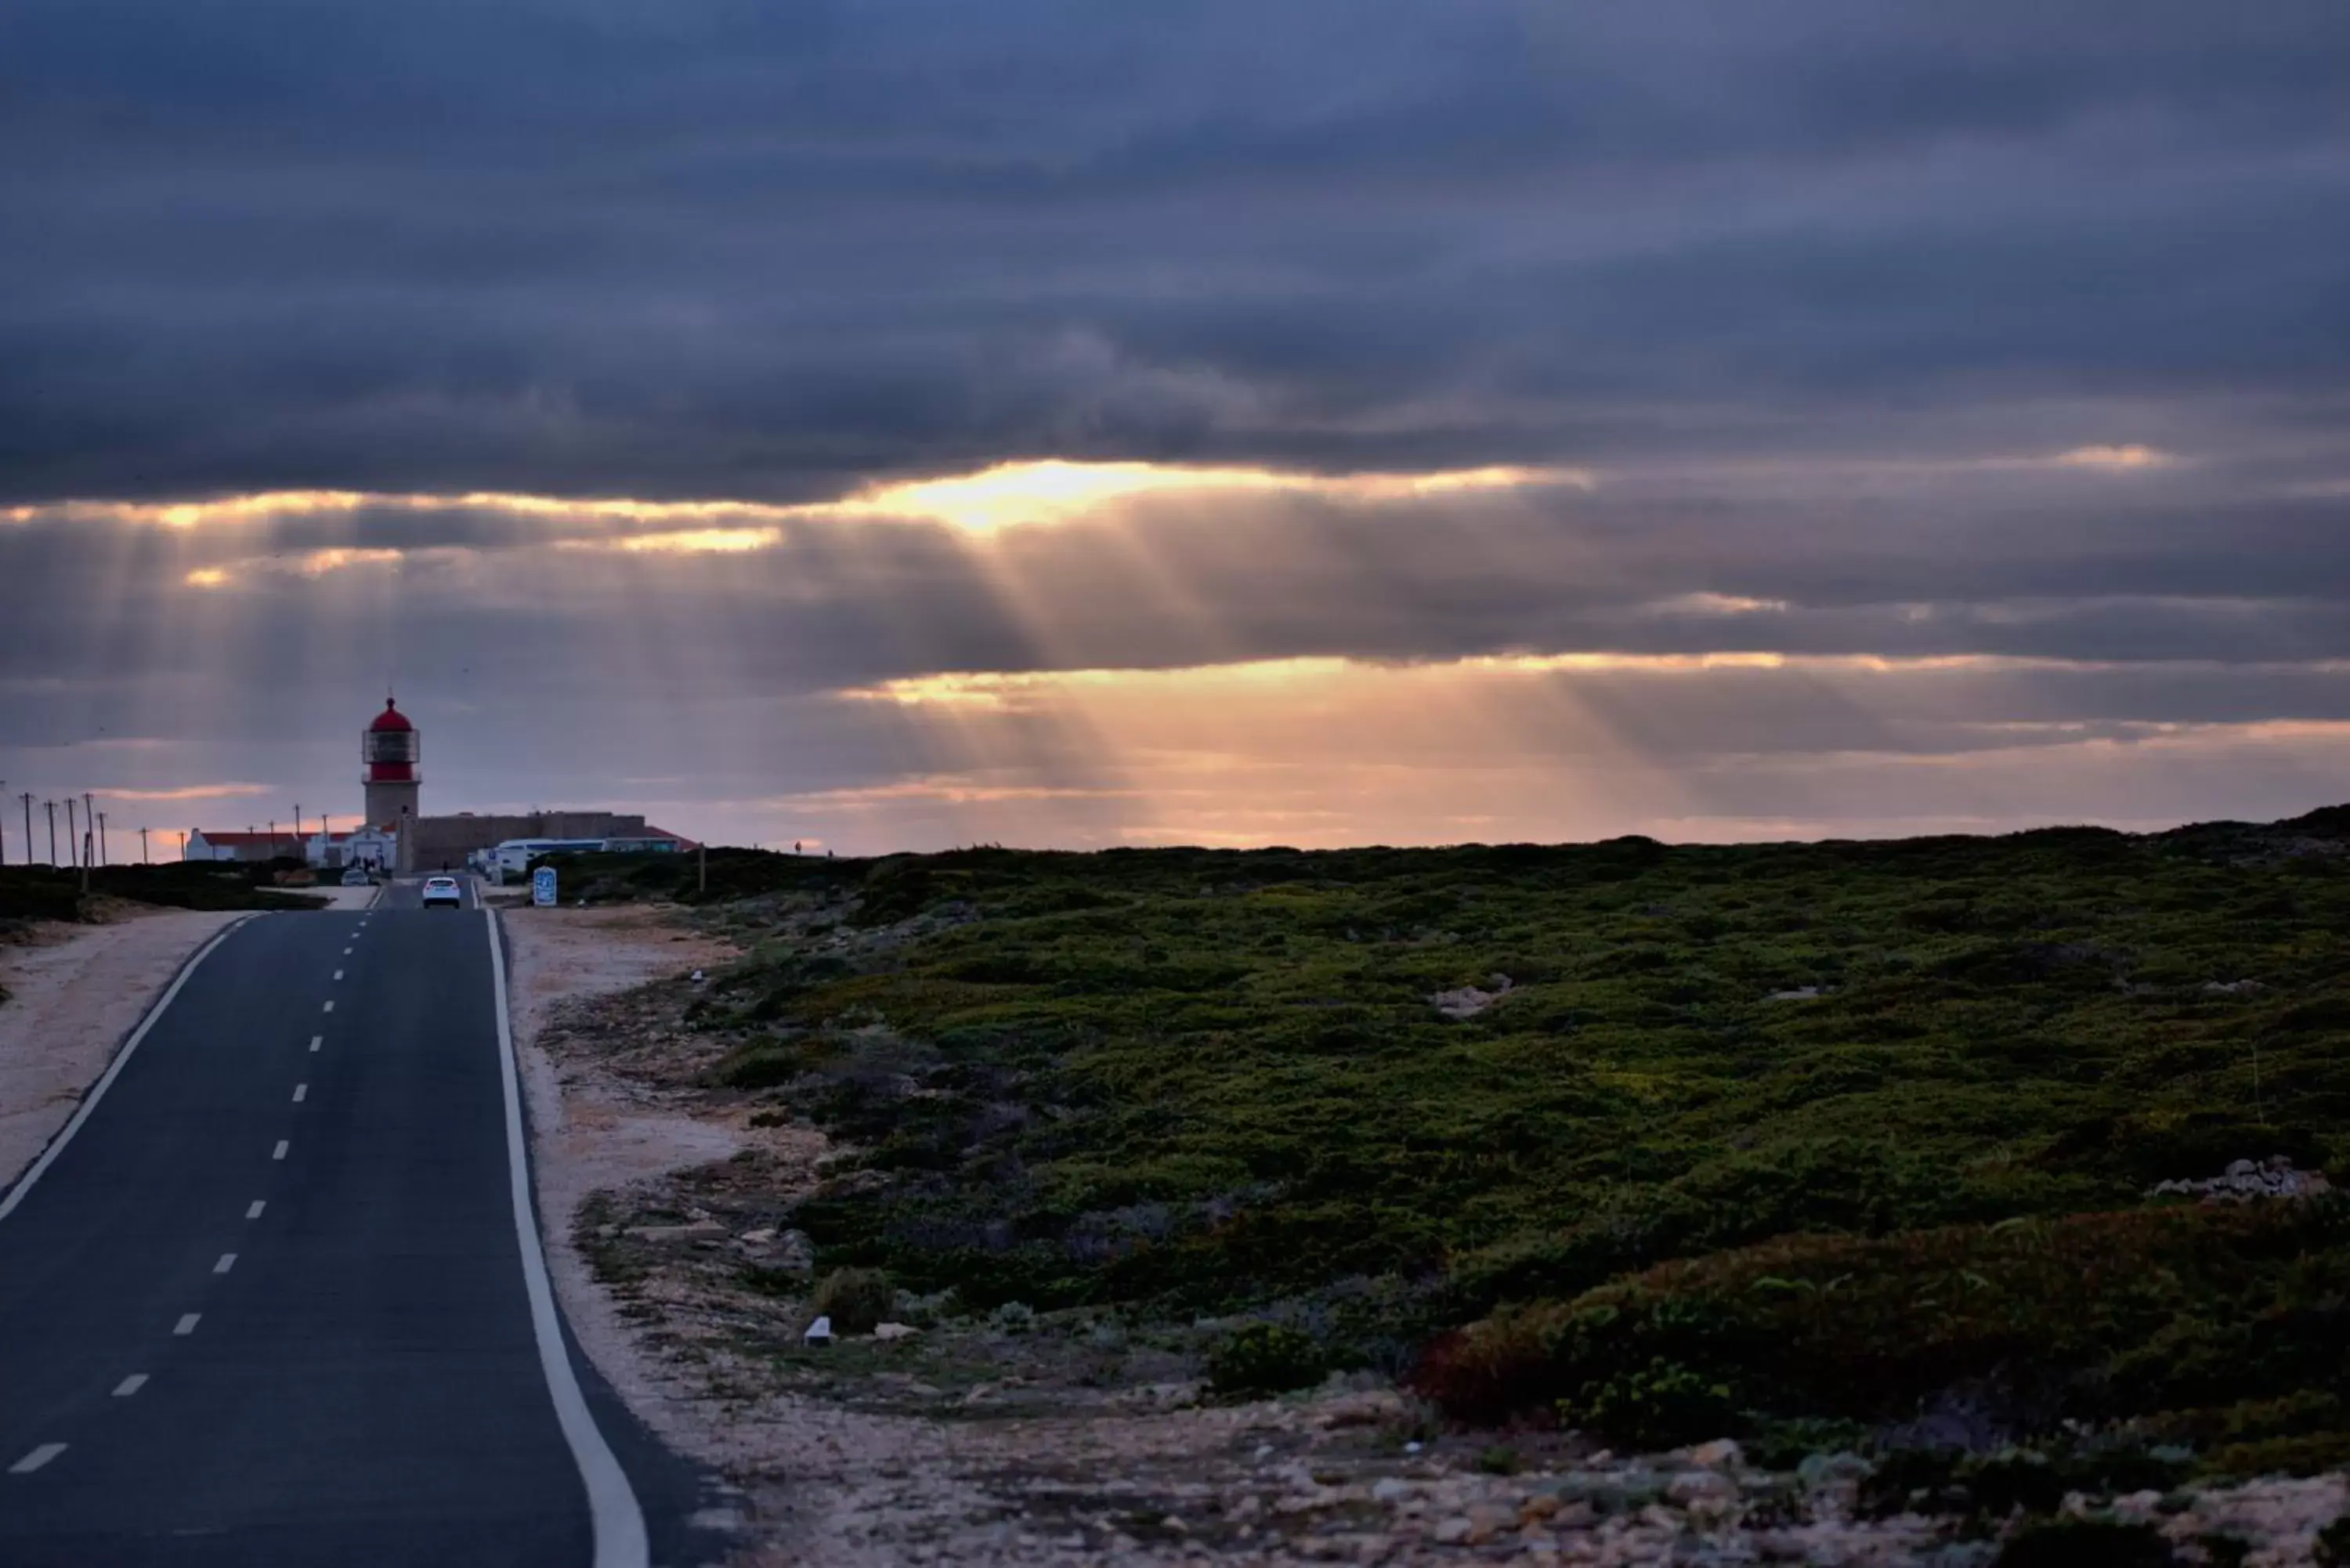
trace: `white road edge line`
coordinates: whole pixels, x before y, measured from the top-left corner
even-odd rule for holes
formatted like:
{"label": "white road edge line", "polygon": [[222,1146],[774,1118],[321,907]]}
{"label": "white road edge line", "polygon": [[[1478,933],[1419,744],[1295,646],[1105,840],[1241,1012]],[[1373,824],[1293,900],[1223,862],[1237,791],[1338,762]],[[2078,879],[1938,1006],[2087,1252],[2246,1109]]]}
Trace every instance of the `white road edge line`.
{"label": "white road edge line", "polygon": [[38,1470],[66,1450],[68,1445],[60,1442],[40,1444],[8,1468],[11,1475],[27,1475]]}
{"label": "white road edge line", "polygon": [[181,1315],[172,1332],[175,1336],[186,1336],[192,1334],[201,1319],[201,1314],[191,1313]]}
{"label": "white road edge line", "polygon": [[307,1085],[306,1083],[296,1085],[292,1098],[294,1103],[303,1103],[307,1097]]}
{"label": "white road edge line", "polygon": [[234,1252],[223,1253],[213,1271],[215,1275],[229,1273],[236,1260],[237,1254]]}
{"label": "white road edge line", "polygon": [[593,1568],[648,1568],[649,1543],[641,1509],[627,1477],[589,1412],[565,1345],[536,1217],[522,1116],[517,1063],[510,1027],[501,937],[494,911],[484,910],[490,951],[509,1159],[510,1191],[525,1286],[542,1367],[559,1424],[588,1495],[594,1546]]}
{"label": "white road edge line", "polygon": [[265,1207],[265,1200],[254,1200],[249,1206],[245,1216],[247,1220],[253,1220],[260,1218]]}
{"label": "white road edge line", "polygon": [[203,961],[242,926],[256,917],[248,914],[225,927],[183,965],[176,977],[139,1023],[70,1119],[14,1185],[0,1199],[0,1220],[13,1211],[93,1113],[99,1101],[130,1059],[134,1052]]}
{"label": "white road edge line", "polygon": [[289,1145],[289,1140],[280,1139],[276,1144],[272,1157],[273,1160],[283,1160],[288,1152]]}
{"label": "white road edge line", "polygon": [[149,1375],[140,1373],[128,1376],[112,1390],[113,1397],[125,1397],[134,1395],[149,1381]]}

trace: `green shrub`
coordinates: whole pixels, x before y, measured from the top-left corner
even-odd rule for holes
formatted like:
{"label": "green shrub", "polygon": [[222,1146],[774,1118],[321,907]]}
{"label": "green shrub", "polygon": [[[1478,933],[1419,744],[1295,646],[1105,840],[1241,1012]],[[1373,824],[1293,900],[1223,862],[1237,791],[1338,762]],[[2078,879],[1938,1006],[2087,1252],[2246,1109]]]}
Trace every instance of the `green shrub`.
{"label": "green shrub", "polygon": [[1711,1439],[1730,1430],[1735,1422],[1731,1390],[1726,1384],[1711,1381],[1683,1366],[1656,1356],[1642,1369],[1622,1373],[1586,1385],[1577,1397],[1558,1403],[1561,1422],[1597,1434],[1616,1445],[1648,1449],[1672,1448]]}
{"label": "green shrub", "polygon": [[1622,1369],[1659,1358],[1733,1387],[1743,1403],[1773,1414],[1897,1422],[1950,1388],[1976,1382],[2013,1407],[2097,1420],[2350,1386],[2350,1202],[2334,1199],[2291,1204],[2158,1210],[1904,1232],[1880,1239],[1799,1236],[1654,1269],[1575,1297],[1500,1311],[1436,1349],[1416,1381],[1455,1416],[1485,1420],[1565,1397],[1584,1406]]}
{"label": "green shrub", "polygon": [[1774,1417],[1748,1416],[1750,1429],[1742,1441],[1745,1453],[1754,1464],[1765,1469],[1792,1470],[1811,1455],[1858,1451],[1868,1438],[1868,1429],[1864,1424],[1836,1417]]}
{"label": "green shrub", "polygon": [[882,1271],[862,1268],[842,1268],[827,1273],[817,1283],[811,1304],[815,1314],[830,1316],[836,1334],[868,1334],[888,1316],[895,1299],[895,1290]]}
{"label": "green shrub", "polygon": [[1515,1475],[1523,1467],[1523,1459],[1515,1449],[1505,1445],[1493,1445],[1481,1451],[1475,1461],[1475,1468],[1482,1473],[1502,1476]]}
{"label": "green shrub", "polygon": [[1321,1346],[1306,1333],[1286,1324],[1258,1321],[1240,1326],[1212,1348],[1208,1358],[1211,1386],[1219,1394],[1230,1396],[1276,1394],[1313,1385],[1325,1374],[1326,1361]]}

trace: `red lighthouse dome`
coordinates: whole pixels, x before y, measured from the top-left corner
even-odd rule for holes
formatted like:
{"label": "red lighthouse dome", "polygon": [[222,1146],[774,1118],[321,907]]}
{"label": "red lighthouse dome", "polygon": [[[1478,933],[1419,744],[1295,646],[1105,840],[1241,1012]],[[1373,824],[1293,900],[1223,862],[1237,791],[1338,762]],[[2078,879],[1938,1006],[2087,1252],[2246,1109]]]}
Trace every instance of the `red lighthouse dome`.
{"label": "red lighthouse dome", "polygon": [[396,784],[412,785],[420,782],[421,738],[411,720],[397,710],[396,701],[388,697],[384,709],[376,715],[362,735],[363,783],[369,785]]}

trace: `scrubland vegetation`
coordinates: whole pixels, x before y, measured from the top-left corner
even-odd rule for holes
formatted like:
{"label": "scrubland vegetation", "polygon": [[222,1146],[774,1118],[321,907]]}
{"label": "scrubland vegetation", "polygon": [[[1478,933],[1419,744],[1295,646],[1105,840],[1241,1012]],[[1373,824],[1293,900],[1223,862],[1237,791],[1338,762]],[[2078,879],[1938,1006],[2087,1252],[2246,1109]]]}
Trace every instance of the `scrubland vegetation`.
{"label": "scrubland vegetation", "polygon": [[855,1153],[793,1214],[827,1268],[860,1267],[968,1308],[1112,1311],[1131,1321],[1245,1320],[1213,1375],[1236,1393],[1355,1366],[1404,1376],[1464,1421],[1568,1423],[1634,1447],[1738,1434],[1761,1452],[2039,1441],[2078,1465],[2240,1474],[2350,1463],[2350,1207],[2339,1194],[2212,1204],[2150,1190],[2256,1158],[2350,1178],[2350,807],[2271,826],[2209,825],[2147,837],[2087,829],[1862,844],[1673,848],[1639,839],[1563,847],[1050,854],[986,849],[861,861],[713,852],[704,894],[685,862],[577,860],[566,880],[590,898],[682,898],[752,948],[694,1006],[693,1023],[727,1043],[718,1079],[829,1131]]}

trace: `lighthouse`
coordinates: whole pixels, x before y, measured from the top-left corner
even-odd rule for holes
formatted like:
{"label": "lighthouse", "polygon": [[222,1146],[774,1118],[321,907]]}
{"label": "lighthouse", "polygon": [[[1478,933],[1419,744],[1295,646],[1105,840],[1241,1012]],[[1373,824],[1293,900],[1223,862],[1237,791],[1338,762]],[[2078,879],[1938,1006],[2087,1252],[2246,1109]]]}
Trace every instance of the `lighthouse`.
{"label": "lighthouse", "polygon": [[404,869],[410,865],[421,790],[421,741],[413,723],[397,710],[396,701],[388,695],[384,709],[375,717],[361,736],[366,821],[371,826],[396,828],[399,834],[400,859]]}

